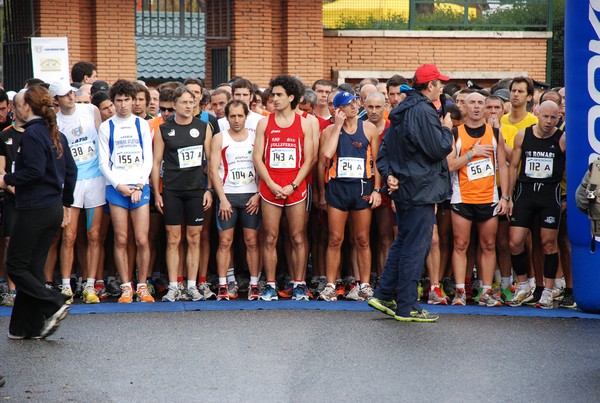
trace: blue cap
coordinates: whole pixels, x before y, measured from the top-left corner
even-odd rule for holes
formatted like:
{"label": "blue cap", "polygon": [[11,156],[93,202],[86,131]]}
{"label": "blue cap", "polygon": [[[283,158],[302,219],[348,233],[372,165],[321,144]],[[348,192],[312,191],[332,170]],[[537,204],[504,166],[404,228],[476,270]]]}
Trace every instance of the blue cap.
{"label": "blue cap", "polygon": [[357,96],[352,95],[348,92],[340,92],[334,97],[333,102],[334,107],[338,107],[347,105],[354,99],[360,98]]}

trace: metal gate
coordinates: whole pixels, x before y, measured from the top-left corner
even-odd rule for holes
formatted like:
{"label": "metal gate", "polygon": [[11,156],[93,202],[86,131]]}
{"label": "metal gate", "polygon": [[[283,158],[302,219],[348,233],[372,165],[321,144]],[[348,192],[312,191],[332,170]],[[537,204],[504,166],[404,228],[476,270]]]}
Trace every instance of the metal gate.
{"label": "metal gate", "polygon": [[3,57],[3,83],[5,90],[12,90],[17,91],[23,87],[25,80],[32,77],[33,73],[33,68],[31,54],[30,37],[35,33],[34,12],[33,0],[4,0],[4,17],[3,26],[4,30]]}

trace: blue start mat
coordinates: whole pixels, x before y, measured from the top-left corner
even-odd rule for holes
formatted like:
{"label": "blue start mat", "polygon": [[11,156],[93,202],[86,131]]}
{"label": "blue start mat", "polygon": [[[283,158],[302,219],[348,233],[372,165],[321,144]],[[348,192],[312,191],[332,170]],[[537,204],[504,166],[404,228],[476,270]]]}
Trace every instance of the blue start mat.
{"label": "blue start mat", "polygon": [[[105,303],[87,305],[83,304],[72,304],[69,314],[102,314],[148,312],[218,311],[247,310],[313,310],[336,311],[375,311],[364,302],[346,301],[329,302],[323,301],[295,301],[291,300],[279,301],[256,301],[237,300],[233,301],[210,301],[165,303],[167,302],[143,303],[136,302],[128,304]],[[600,315],[587,313],[578,310],[562,309],[538,309],[530,307],[484,307],[475,305],[459,306],[447,306],[422,304],[422,307],[432,313],[447,315],[470,315],[559,318],[600,319]],[[12,308],[6,307],[0,307],[0,316],[10,316]]]}

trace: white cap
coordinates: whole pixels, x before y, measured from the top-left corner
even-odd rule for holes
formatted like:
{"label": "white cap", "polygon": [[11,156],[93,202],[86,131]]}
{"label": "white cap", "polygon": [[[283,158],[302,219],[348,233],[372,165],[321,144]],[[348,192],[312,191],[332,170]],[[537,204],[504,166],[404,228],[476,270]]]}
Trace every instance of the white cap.
{"label": "white cap", "polygon": [[15,98],[14,97],[17,93],[14,91],[7,91],[7,93],[6,93],[10,101],[11,101]]}
{"label": "white cap", "polygon": [[80,90],[71,86],[67,80],[61,79],[63,80],[55,81],[49,85],[49,92],[52,98],[59,96],[64,96],[68,94],[68,93],[72,91],[76,93]]}

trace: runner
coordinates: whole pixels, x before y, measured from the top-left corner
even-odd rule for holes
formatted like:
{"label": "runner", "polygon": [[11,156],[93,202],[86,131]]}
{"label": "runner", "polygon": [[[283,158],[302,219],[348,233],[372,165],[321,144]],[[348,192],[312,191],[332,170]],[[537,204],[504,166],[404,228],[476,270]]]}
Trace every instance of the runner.
{"label": "runner", "polygon": [[122,303],[131,303],[133,299],[132,279],[134,267],[129,267],[127,252],[128,224],[131,217],[136,245],[137,286],[136,291],[137,300],[144,302],[155,302],[148,291],[146,280],[149,268],[150,251],[148,238],[149,224],[149,202],[150,198],[148,180],[152,167],[152,139],[148,124],[145,120],[132,114],[133,100],[138,93],[134,83],[126,80],[119,80],[111,86],[110,97],[116,108],[116,115],[102,123],[99,130],[99,155],[100,169],[107,181],[106,198],[110,206],[110,211],[114,232],[114,251],[115,263],[122,282],[121,286],[122,294],[118,301]]}
{"label": "runner", "polygon": [[509,202],[509,213],[511,217],[510,242],[512,266],[519,280],[519,284],[512,300],[507,303],[511,306],[518,306],[534,299],[527,277],[529,270],[529,255],[525,245],[526,238],[535,218],[539,216],[540,226],[540,234],[544,255],[544,289],[536,306],[546,309],[553,308],[552,290],[559,263],[557,239],[561,216],[560,182],[563,176],[565,167],[565,133],[556,127],[559,117],[559,107],[554,101],[544,101],[539,108],[538,123],[517,133],[509,171],[509,189],[514,192],[514,201]]}
{"label": "runner", "polygon": [[[194,94],[184,86],[173,90],[172,98],[176,117],[168,120],[160,126],[160,132],[156,134],[154,144],[154,159],[152,173],[152,185],[157,210],[163,214],[167,235],[167,243],[166,258],[169,282],[167,294],[161,300],[174,303],[179,297],[178,276],[180,254],[179,250],[182,239],[182,223],[186,223],[186,232],[187,250],[185,256],[185,265],[188,277],[187,290],[188,297],[194,302],[205,298],[195,285],[200,256],[200,236],[204,219],[204,211],[212,202],[212,194],[205,189],[206,177],[203,161],[206,157],[206,149],[210,150],[211,132],[206,122],[194,118]],[[161,171],[163,173],[163,186],[161,195],[160,188]]]}
{"label": "runner", "polygon": [[[371,161],[376,160],[379,148],[379,132],[373,123],[361,121],[358,117],[358,106],[357,97],[347,92],[341,92],[336,95],[333,101],[336,108],[335,123],[323,131],[323,139],[322,152],[332,163],[328,170],[329,182],[326,192],[328,208],[329,239],[326,257],[327,265],[327,285],[320,295],[321,299],[328,301],[337,301],[335,284],[336,276],[341,258],[341,247],[344,237],[345,224],[350,214],[352,218],[353,237],[355,241],[360,278],[360,287],[355,287],[346,298],[363,301],[374,295],[370,285],[371,257],[370,240],[371,210],[377,208],[381,202],[380,188],[381,178],[375,170],[375,188],[371,182]],[[384,100],[382,94],[375,90],[374,92]]]}
{"label": "runner", "polygon": [[252,158],[252,152],[255,141],[255,135],[245,127],[249,109],[247,104],[243,100],[231,100],[225,108],[229,129],[216,134],[213,138],[211,148],[211,155],[210,172],[217,199],[217,227],[219,231],[219,247],[217,251],[217,265],[219,280],[218,300],[230,300],[230,294],[227,278],[231,257],[231,247],[233,242],[236,223],[240,222],[243,228],[243,232],[246,249],[246,258],[250,274],[250,287],[248,293],[248,300],[256,300],[261,296],[258,284],[260,254],[258,247],[258,237],[260,196],[257,190],[257,177]]}
{"label": "runner", "polygon": [[280,75],[271,80],[270,85],[276,112],[259,122],[253,156],[254,163],[260,179],[261,208],[264,233],[264,249],[263,256],[267,285],[261,294],[261,299],[266,300],[278,299],[275,282],[277,259],[276,249],[281,217],[284,211],[288,220],[290,237],[292,241],[292,261],[288,263],[293,267],[295,278],[295,288],[299,288],[296,299],[308,299],[307,289],[304,279],[298,276],[304,272],[306,264],[305,219],[307,189],[305,178],[311,172],[314,156],[312,133],[308,122],[294,111],[302,95],[302,85],[297,79],[286,75]]}

